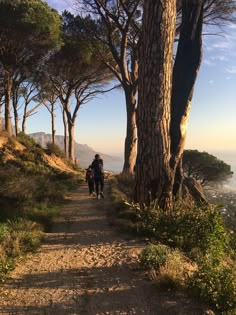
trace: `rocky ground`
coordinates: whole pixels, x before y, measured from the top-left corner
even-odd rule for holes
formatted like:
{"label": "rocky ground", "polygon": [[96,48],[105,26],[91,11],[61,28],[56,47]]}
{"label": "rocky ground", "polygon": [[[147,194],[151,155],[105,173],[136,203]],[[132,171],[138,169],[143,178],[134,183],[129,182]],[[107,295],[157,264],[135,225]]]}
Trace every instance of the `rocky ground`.
{"label": "rocky ground", "polygon": [[109,198],[98,200],[88,196],[87,186],[81,186],[78,191],[71,194],[69,198],[71,201],[66,204],[60,216],[55,222],[51,233],[46,234],[43,246],[35,253],[20,261],[8,280],[0,287],[0,314],[7,314],[74,315],[132,314],[159,315],[169,314],[174,315],[194,315],[207,314],[205,309],[198,303],[186,297],[183,293],[159,292],[157,288],[145,275],[139,268],[136,256],[145,245],[144,241],[120,234],[109,220],[107,214],[112,210]]}

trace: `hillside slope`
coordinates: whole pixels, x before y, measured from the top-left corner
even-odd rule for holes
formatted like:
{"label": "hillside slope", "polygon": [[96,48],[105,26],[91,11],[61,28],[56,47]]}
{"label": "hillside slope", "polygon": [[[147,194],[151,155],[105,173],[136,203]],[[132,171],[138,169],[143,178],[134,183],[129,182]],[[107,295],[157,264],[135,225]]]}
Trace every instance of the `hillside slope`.
{"label": "hillside slope", "polygon": [[12,164],[17,165],[22,168],[27,165],[33,167],[50,168],[54,169],[58,171],[72,173],[77,173],[65,160],[59,157],[54,154],[47,154],[47,152],[37,144],[35,145],[33,140],[31,143],[28,137],[22,138],[17,139],[14,137],[9,138],[3,131],[0,135],[0,164],[5,164],[9,163]]}
{"label": "hillside slope", "polygon": [[[85,168],[86,167],[90,164],[93,159],[95,154],[98,153],[102,155],[105,164],[108,164],[114,162],[120,161],[122,160],[118,157],[109,155],[101,153],[102,152],[97,152],[86,144],[80,144],[75,141],[75,155],[78,159],[81,167]],[[51,140],[51,134],[47,134],[43,132],[39,132],[30,134],[28,135],[31,137],[38,143],[43,147],[45,148],[47,143],[52,141]],[[56,143],[63,151],[64,145],[64,136],[57,135],[56,138]]]}

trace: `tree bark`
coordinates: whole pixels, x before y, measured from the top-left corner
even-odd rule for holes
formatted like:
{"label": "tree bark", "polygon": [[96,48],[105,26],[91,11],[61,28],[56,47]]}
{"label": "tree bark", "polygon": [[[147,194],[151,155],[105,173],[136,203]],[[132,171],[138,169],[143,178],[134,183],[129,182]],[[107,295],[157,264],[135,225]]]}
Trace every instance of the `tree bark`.
{"label": "tree bark", "polygon": [[26,121],[27,117],[25,112],[23,115],[22,122],[22,133],[24,133],[25,135],[26,129]]}
{"label": "tree bark", "polygon": [[55,144],[55,136],[56,132],[55,127],[55,118],[54,107],[52,104],[51,115],[51,120],[52,136],[52,144]]}
{"label": "tree bark", "polygon": [[172,72],[173,46],[175,31],[176,9],[176,3],[172,0],[161,1],[145,0],[144,5],[143,32],[142,45],[140,60],[139,85],[139,95],[137,113],[138,139],[138,151],[135,178],[135,196],[140,205],[149,204],[153,200],[157,200],[158,205],[165,210],[170,210],[172,206],[172,174],[169,162],[170,158],[170,139],[169,135],[171,94]]}
{"label": "tree bark", "polygon": [[137,136],[136,115],[136,106],[137,88],[135,87],[133,88],[126,88],[125,91],[126,105],[127,119],[126,136],[125,141],[124,160],[123,173],[133,175],[136,161],[137,147]]}
{"label": "tree bark", "polygon": [[15,127],[14,125],[15,131],[15,135],[17,138],[17,136],[19,132],[19,117],[17,107],[18,103],[17,105],[17,92],[14,87],[13,95],[12,100],[13,98],[13,105],[14,119]]}
{"label": "tree bark", "polygon": [[68,156],[71,161],[74,162],[75,158],[75,153],[74,136],[74,122],[72,122],[72,121],[68,119]]}
{"label": "tree bark", "polygon": [[202,36],[203,14],[203,1],[190,1],[184,0],[182,3],[182,22],[180,30],[180,35],[175,62],[173,72],[172,98],[171,101],[171,124],[170,128],[171,140],[171,157],[170,164],[175,174],[173,186],[173,193],[177,199],[182,196],[183,173],[181,160],[184,149],[186,136],[187,126],[194,87],[202,57]]}
{"label": "tree bark", "polygon": [[67,138],[68,140],[67,136],[68,138],[67,133],[67,122],[66,113],[63,107],[62,109],[62,114],[64,129],[64,151],[67,158],[68,154],[68,147]]}
{"label": "tree bark", "polygon": [[13,132],[12,126],[11,115],[11,103],[12,85],[12,80],[10,75],[8,71],[6,74],[5,91],[5,128],[9,135],[10,136],[12,136]]}

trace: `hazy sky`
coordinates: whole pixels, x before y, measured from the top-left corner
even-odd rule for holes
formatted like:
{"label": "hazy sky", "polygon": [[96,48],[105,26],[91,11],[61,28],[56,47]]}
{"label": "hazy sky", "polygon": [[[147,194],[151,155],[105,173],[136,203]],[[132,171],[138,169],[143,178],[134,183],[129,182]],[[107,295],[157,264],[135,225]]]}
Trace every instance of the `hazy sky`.
{"label": "hazy sky", "polygon": [[[204,36],[203,59],[196,85],[193,98],[187,135],[187,148],[202,150],[212,153],[216,150],[232,150],[236,151],[236,25],[231,25],[224,29],[224,31],[217,29],[218,35],[214,36],[210,35]],[[103,95],[93,100],[81,108],[78,114],[76,133],[76,141],[88,144],[96,150],[106,153],[123,153],[124,142],[126,127],[126,120],[124,96],[122,90],[110,92],[108,95]],[[27,123],[27,133],[43,131],[50,133],[50,117],[46,110],[42,108],[37,115],[31,117]],[[66,9],[72,10],[74,0],[48,0],[49,4],[60,11]],[[63,134],[61,115],[58,110],[57,117],[56,128],[57,134]]]}

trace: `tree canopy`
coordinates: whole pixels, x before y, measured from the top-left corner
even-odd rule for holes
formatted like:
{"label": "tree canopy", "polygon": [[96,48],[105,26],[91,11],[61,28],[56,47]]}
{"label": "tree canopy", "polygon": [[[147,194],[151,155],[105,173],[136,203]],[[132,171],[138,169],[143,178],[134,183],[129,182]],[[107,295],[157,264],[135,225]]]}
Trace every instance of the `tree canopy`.
{"label": "tree canopy", "polygon": [[184,172],[186,176],[194,178],[203,186],[207,185],[211,183],[221,183],[225,181],[231,177],[233,173],[231,170],[231,166],[214,156],[206,152],[200,152],[197,150],[185,150],[183,156],[183,166]]}
{"label": "tree canopy", "polygon": [[57,11],[48,6],[46,3],[40,0],[10,0],[12,1],[2,0],[0,3],[0,62],[5,67],[12,67],[17,66],[36,55],[38,56],[43,53],[45,53],[45,49],[49,49],[57,46],[60,42],[60,31],[61,19]]}

